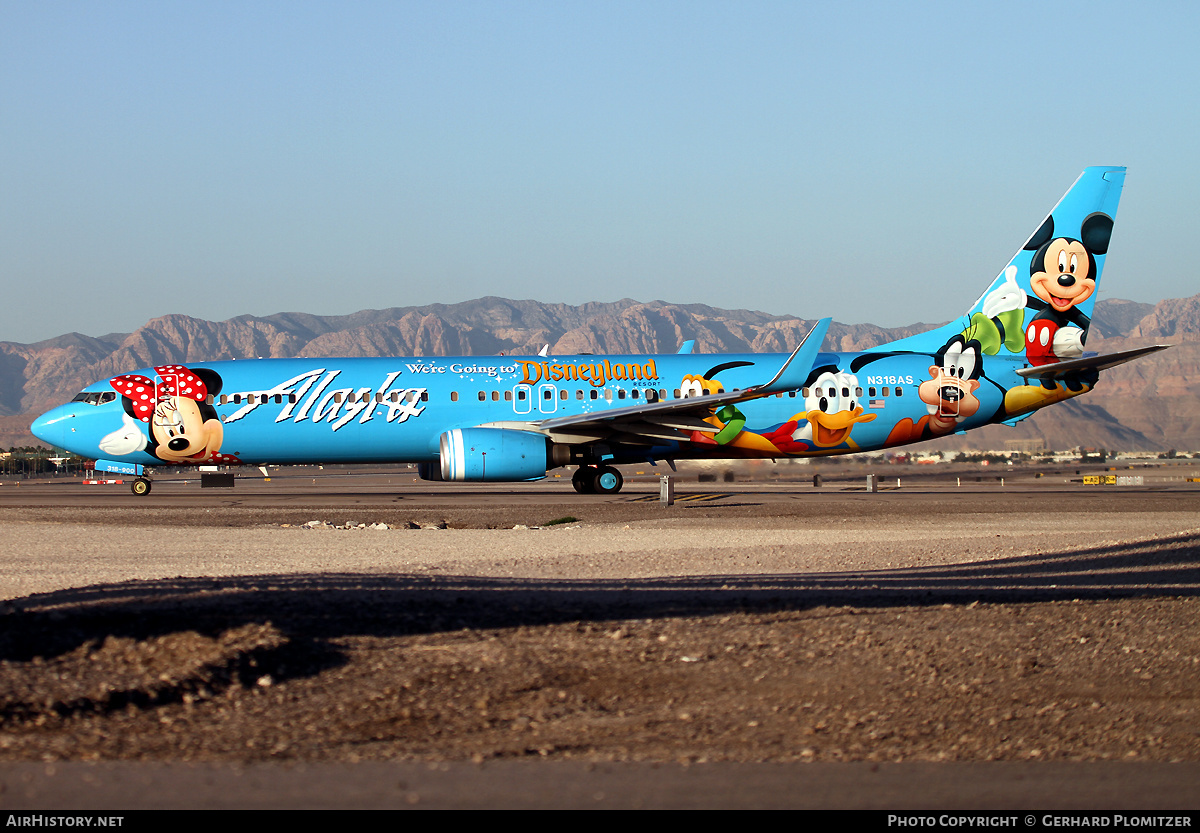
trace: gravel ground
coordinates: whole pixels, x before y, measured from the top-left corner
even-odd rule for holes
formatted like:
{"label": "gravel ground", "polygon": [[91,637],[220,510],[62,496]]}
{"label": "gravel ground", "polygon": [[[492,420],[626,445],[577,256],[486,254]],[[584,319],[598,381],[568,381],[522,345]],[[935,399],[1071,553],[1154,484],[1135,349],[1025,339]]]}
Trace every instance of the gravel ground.
{"label": "gravel ground", "polygon": [[[591,761],[1200,761],[1198,725],[1200,494],[1170,493],[1090,499],[1037,495],[986,502],[944,495],[765,503],[742,497],[732,505],[669,513],[639,504],[456,508],[255,509],[7,509],[0,521],[0,761],[132,760],[229,762],[489,761],[525,758]],[[540,529],[486,529],[563,518],[583,518]],[[474,528],[358,529],[376,522]],[[315,519],[354,528],[298,527]]]}

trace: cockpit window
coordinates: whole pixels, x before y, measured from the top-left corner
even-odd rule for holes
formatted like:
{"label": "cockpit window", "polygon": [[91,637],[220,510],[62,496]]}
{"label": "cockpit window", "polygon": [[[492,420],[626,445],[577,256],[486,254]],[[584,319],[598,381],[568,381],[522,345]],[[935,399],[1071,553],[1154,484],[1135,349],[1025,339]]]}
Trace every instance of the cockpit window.
{"label": "cockpit window", "polygon": [[92,405],[98,405],[114,401],[116,397],[116,391],[107,391],[105,392],[81,392],[74,397],[72,401],[77,402],[82,402]]}

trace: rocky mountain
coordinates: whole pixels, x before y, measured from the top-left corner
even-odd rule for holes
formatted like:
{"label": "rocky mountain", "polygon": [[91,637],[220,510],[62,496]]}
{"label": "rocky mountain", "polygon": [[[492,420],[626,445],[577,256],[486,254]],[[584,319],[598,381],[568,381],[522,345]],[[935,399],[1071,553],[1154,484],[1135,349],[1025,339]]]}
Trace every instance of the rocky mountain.
{"label": "rocky mountain", "polygon": [[[530,354],[549,343],[552,354],[674,352],[683,340],[695,339],[697,353],[781,351],[793,349],[813,321],[758,312],[629,300],[573,306],[489,297],[457,304],[370,310],[339,317],[286,312],[264,317],[243,316],[216,323],[177,314],[155,318],[133,333],[94,337],[73,333],[33,344],[0,342],[0,447],[33,444],[27,425],[35,415],[68,399],[88,383],[135,368],[165,364],[254,357],[406,356]],[[1002,448],[1005,439],[1040,437],[1055,449],[1080,445],[1122,449],[1200,448],[1200,296],[1151,305],[1119,300],[1098,301],[1088,348],[1109,351],[1166,341],[1180,346],[1106,373],[1101,385],[1083,399],[1048,409],[1012,428],[1001,426],[939,440],[944,447]],[[864,349],[934,327],[924,323],[899,328],[833,323],[825,345],[843,350]]]}

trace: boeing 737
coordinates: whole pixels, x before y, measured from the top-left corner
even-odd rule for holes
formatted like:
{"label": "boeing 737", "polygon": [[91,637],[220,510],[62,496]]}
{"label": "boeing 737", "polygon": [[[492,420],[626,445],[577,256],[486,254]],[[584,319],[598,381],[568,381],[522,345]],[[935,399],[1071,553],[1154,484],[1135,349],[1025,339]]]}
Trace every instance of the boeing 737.
{"label": "boeing 737", "polygon": [[613,494],[623,487],[619,465],[691,458],[780,458],[822,456],[888,449],[994,423],[1015,423],[1041,408],[1088,392],[1102,371],[1163,346],[1103,355],[1086,352],[1084,347],[1125,175],[1121,166],[1087,169],[964,315],[949,324],[863,352],[822,351],[829,319],[820,320],[791,354],[696,354],[445,357],[246,360],[165,365],[143,368],[97,382],[33,422],[32,433],[52,446],[97,460],[97,469],[135,473],[134,494],[149,493],[151,468],[164,466],[414,462],[425,481],[537,481],[557,467],[574,466],[573,485],[580,492]]}

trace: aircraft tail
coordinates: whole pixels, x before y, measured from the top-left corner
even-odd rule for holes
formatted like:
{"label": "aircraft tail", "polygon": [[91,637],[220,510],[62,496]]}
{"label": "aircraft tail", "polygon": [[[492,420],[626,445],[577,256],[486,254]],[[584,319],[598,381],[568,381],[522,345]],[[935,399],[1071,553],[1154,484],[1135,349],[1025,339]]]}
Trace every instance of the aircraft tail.
{"label": "aircraft tail", "polygon": [[931,353],[957,334],[978,342],[983,355],[1019,355],[1035,367],[1082,356],[1125,175],[1125,167],[1088,167],[965,315],[944,327],[894,342],[881,348]]}

